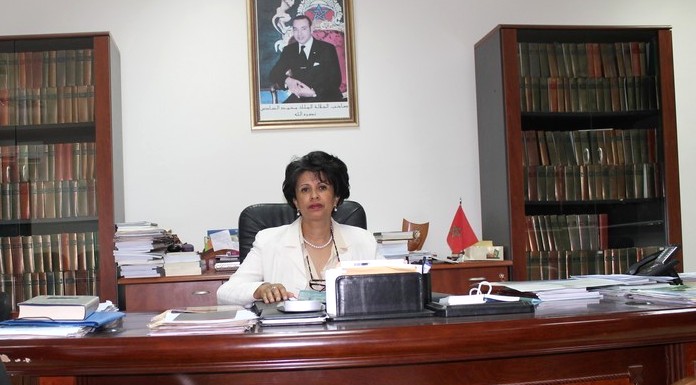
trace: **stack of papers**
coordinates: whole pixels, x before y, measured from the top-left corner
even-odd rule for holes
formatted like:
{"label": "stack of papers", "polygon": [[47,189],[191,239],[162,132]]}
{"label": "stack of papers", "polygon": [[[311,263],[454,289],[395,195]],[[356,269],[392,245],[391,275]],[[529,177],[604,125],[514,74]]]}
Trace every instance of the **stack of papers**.
{"label": "stack of papers", "polygon": [[154,223],[142,221],[143,222],[129,222],[116,224],[116,231],[114,237],[114,243],[115,247],[114,256],[119,269],[120,276],[127,278],[157,277],[162,275],[163,257],[168,247],[178,241],[178,237],[170,232],[160,228]]}
{"label": "stack of papers", "polygon": [[696,305],[696,288],[688,285],[666,285],[668,286],[655,287],[635,288],[626,296],[634,300],[667,304],[684,305]]}
{"label": "stack of papers", "polygon": [[603,298],[601,293],[594,291],[589,291],[585,288],[559,288],[555,289],[543,290],[535,292],[537,298],[541,301],[555,301],[564,300],[587,299],[599,299]]}
{"label": "stack of papers", "polygon": [[210,334],[228,334],[243,333],[251,328],[256,324],[258,316],[254,313],[248,310],[236,307],[219,306],[207,308],[170,309],[154,317],[148,325],[150,330],[149,335],[187,335]]}
{"label": "stack of papers", "polygon": [[580,299],[601,299],[602,295],[600,292],[587,290],[590,288],[617,285],[618,282],[599,278],[573,278],[575,279],[559,280],[527,281],[509,282],[495,282],[490,284],[497,286],[503,286],[513,291],[521,296],[532,296],[541,301],[550,301]]}
{"label": "stack of papers", "polygon": [[79,326],[62,326],[46,327],[20,326],[4,327],[4,326],[0,328],[0,339],[23,339],[46,338],[64,338],[81,337],[88,333],[92,329]]}

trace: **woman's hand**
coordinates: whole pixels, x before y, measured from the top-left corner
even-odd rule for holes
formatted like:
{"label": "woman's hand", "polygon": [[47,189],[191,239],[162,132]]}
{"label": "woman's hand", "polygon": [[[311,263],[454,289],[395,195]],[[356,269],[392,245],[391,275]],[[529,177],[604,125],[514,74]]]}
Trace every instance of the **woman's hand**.
{"label": "woman's hand", "polygon": [[271,303],[283,301],[294,297],[293,293],[287,291],[285,287],[281,284],[277,283],[263,283],[258,287],[254,293],[254,298],[257,299],[263,300],[264,303]]}

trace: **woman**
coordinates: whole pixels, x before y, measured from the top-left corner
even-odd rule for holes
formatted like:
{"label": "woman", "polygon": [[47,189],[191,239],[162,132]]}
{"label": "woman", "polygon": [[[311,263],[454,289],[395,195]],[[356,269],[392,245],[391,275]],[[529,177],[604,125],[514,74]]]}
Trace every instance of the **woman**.
{"label": "woman", "polygon": [[372,234],[364,229],[338,223],[332,219],[332,214],[349,195],[349,177],[345,163],[336,157],[321,151],[313,151],[287,165],[282,190],[289,205],[297,211],[298,218],[291,224],[262,230],[257,234],[252,248],[239,268],[217,291],[218,304],[245,304],[259,300],[269,304],[298,296],[301,289],[324,290],[324,271],[335,266],[342,260],[379,259],[384,258],[377,252],[377,244]]}

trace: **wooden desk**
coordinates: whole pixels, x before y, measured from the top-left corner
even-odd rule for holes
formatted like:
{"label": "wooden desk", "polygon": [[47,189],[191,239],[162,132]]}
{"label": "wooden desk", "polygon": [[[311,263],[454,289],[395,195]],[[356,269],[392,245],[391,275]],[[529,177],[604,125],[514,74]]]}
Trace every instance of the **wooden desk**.
{"label": "wooden desk", "polygon": [[[666,384],[693,372],[691,364],[696,354],[696,308],[677,309],[604,303],[569,307],[565,304],[542,304],[536,314],[493,316],[473,318],[431,318],[333,323],[315,326],[267,328],[239,335],[148,337],[146,323],[153,314],[131,313],[125,318],[123,328],[78,339],[1,341],[0,352],[10,372],[17,375],[38,376],[76,376],[79,384],[261,384],[419,384],[609,384]],[[76,379],[64,377],[66,384]]]}

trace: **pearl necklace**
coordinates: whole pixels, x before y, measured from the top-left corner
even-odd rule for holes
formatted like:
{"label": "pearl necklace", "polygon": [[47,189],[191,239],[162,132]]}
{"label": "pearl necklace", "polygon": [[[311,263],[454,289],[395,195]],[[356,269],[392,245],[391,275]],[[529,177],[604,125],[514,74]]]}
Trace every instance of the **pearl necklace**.
{"label": "pearl necklace", "polygon": [[327,242],[325,244],[321,245],[316,245],[310,242],[305,238],[303,236],[303,241],[309,246],[315,249],[322,249],[328,246],[333,240],[333,235],[331,235],[331,236]]}

